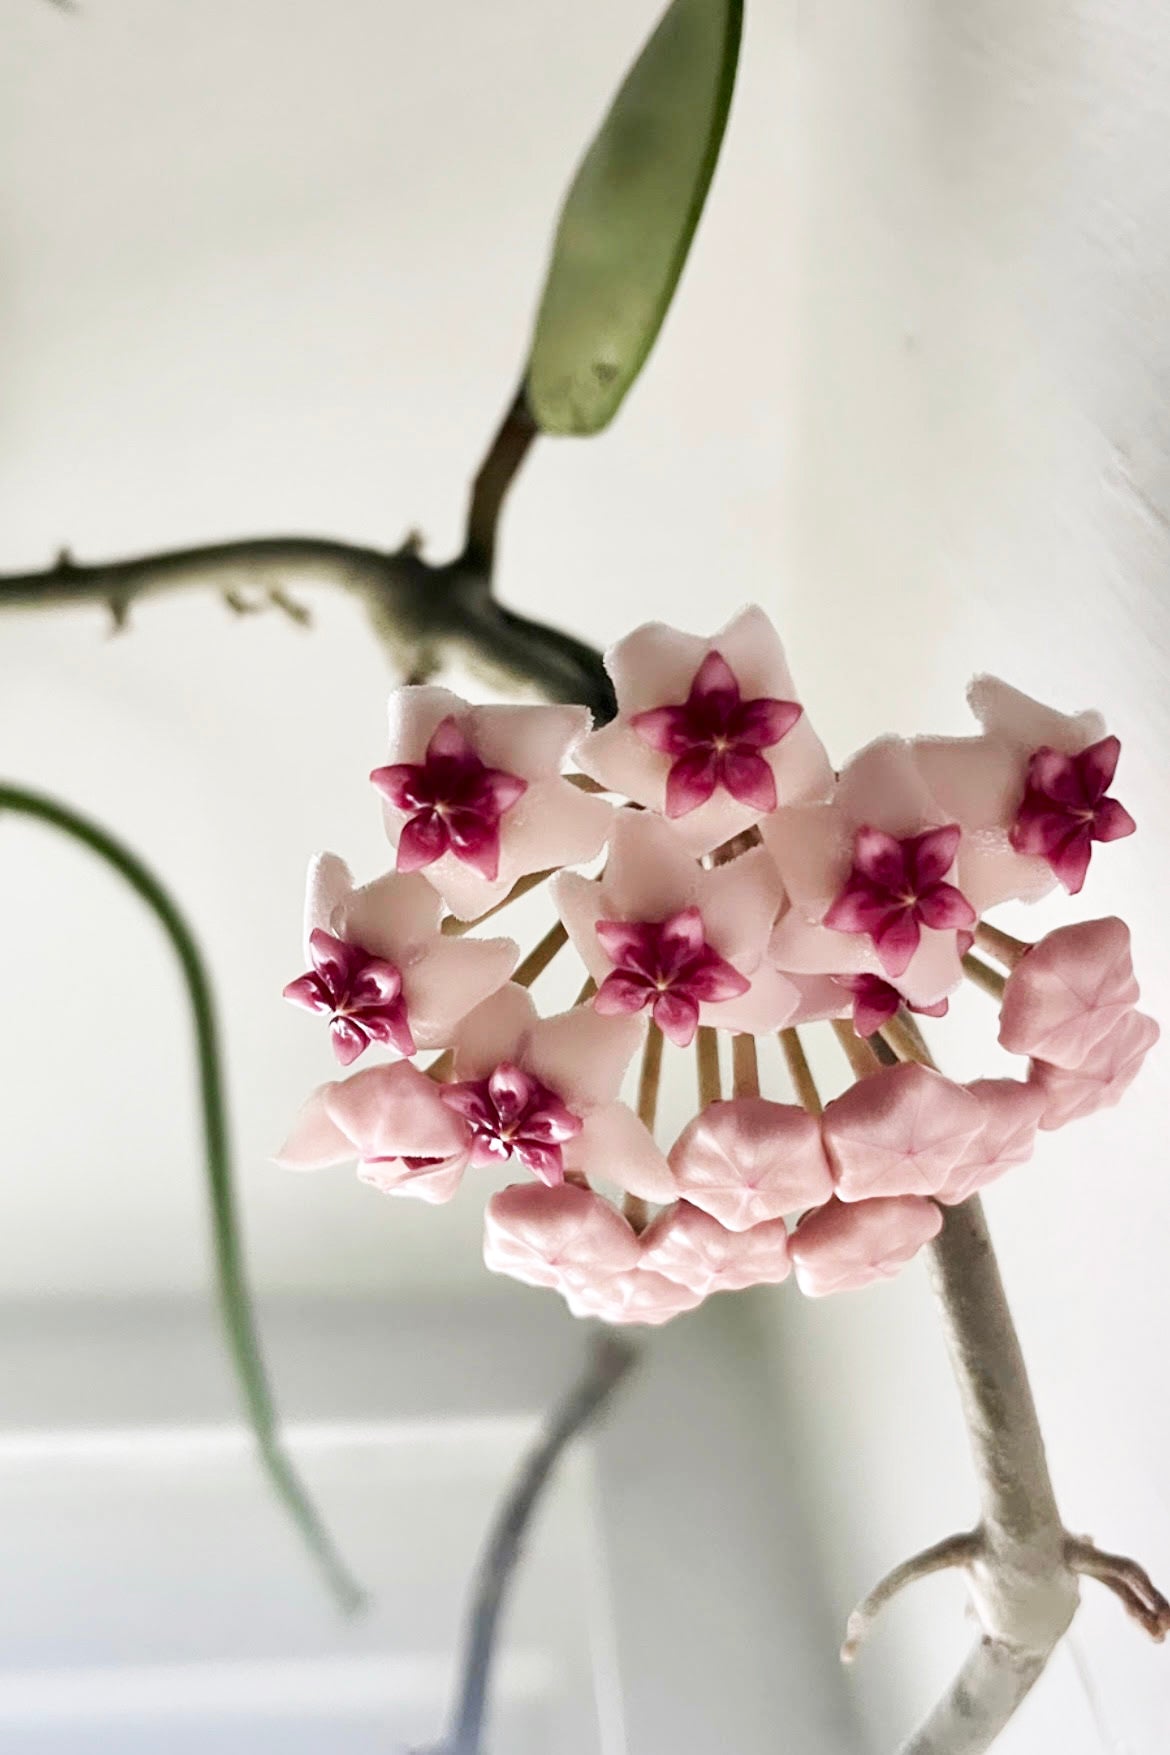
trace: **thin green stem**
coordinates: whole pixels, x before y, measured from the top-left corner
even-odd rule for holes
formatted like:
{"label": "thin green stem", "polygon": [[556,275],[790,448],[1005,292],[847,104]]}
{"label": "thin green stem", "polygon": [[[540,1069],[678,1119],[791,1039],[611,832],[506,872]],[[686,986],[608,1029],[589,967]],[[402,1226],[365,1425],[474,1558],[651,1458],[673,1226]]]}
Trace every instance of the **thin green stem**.
{"label": "thin green stem", "polygon": [[349,1613],[361,1606],[365,1595],[348,1571],[281,1443],[275,1406],[265,1369],[244,1266],[233,1180],[221,1054],[215,1008],[207,970],[193,934],[169,893],[136,855],[94,823],[46,796],[0,783],[0,811],[10,810],[52,826],[79,842],[117,871],[155,915],[177,955],[190,1004],[196,1040],[206,1173],[210,1200],[217,1300],[237,1378],[263,1466],[340,1604]]}

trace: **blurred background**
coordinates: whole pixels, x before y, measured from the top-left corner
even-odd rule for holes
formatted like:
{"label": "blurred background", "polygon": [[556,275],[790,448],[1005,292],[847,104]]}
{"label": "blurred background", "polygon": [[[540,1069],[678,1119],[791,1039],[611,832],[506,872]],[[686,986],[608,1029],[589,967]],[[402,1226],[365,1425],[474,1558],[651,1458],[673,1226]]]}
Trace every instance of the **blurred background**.
{"label": "blurred background", "polygon": [[[144,602],[118,637],[96,611],[6,612],[0,620],[0,772],[58,795],[115,829],[165,876],[202,935],[223,1013],[247,1243],[277,1387],[304,1469],[377,1606],[362,1624],[339,1624],[250,1460],[207,1301],[208,1247],[188,1025],[170,956],[145,912],[86,854],[24,822],[0,821],[0,1081],[4,1200],[0,1223],[0,1747],[34,1755],[203,1751],[363,1755],[437,1735],[475,1544],[538,1415],[577,1368],[585,1336],[551,1299],[486,1277],[478,1249],[483,1187],[439,1210],[381,1199],[345,1171],[293,1178],[268,1161],[307,1090],[332,1073],[322,1034],[279,998],[301,966],[300,907],[307,855],[331,847],[368,878],[388,861],[367,771],[383,758],[387,664],[355,604],[318,591],[308,632],[277,612],[241,618],[203,595]],[[538,443],[507,508],[497,584],[506,602],[603,645],[650,616],[706,632],[755,599],[777,619],[807,706],[836,759],[883,731],[964,731],[967,678],[988,669],[1067,710],[1097,704],[1125,745],[1119,788],[1141,831],[1098,862],[1078,904],[1000,921],[1020,932],[1116,910],[1131,923],[1146,1009],[1170,1020],[1163,867],[1170,852],[1170,25],[1156,0],[976,0],[956,10],[907,0],[759,0],[749,11],[738,91],[714,189],[681,289],[647,370],[606,436]],[[418,526],[432,559],[455,552],[467,486],[522,361],[556,207],[583,145],[659,9],[655,0],[447,0],[423,8],[397,0],[89,0],[74,14],[43,0],[2,0],[0,32],[0,573],[238,536],[307,533],[390,547]],[[610,1425],[575,1453],[540,1519],[501,1662],[495,1747],[519,1755],[889,1751],[971,1638],[956,1578],[929,1581],[895,1606],[853,1672],[834,1660],[847,1608],[892,1563],[974,1516],[964,1436],[920,1262],[893,1285],[817,1305],[790,1286],[714,1302],[647,1338],[647,1360]],[[1121,1108],[1042,1139],[1035,1160],[986,1201],[1069,1525],[1170,1572],[1165,1048]],[[1000,1745],[1007,1755],[1156,1755],[1170,1719],[1170,1668],[1103,1594],[1090,1591],[1071,1637]],[[960,1077],[1002,1068],[989,1007],[971,991],[931,1040]],[[690,1113],[689,1069],[668,1086],[667,1138]],[[532,941],[549,918],[537,899],[517,918]],[[845,1079],[826,1043],[825,1084]]]}

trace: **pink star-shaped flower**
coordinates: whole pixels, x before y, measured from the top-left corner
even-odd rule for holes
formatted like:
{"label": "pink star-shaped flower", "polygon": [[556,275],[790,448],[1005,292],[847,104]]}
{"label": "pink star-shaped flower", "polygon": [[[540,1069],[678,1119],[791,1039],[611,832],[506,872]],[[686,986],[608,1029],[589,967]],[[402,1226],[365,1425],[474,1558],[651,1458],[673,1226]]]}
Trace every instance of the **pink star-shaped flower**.
{"label": "pink star-shaped flower", "polygon": [[1040,1091],[1045,1103],[1039,1127],[1049,1131],[1118,1103],[1139,1072],[1146,1057],[1161,1035],[1158,1024],[1147,1015],[1132,1009],[1123,1015],[1074,1071],[1033,1058],[1028,1081]]}
{"label": "pink star-shaped flower", "polygon": [[552,896],[576,949],[599,988],[593,1007],[604,1016],[618,1016],[648,1009],[669,1038],[685,1047],[699,1023],[762,1034],[787,1022],[799,1000],[795,987],[762,960],[782,892],[769,857],[759,847],[709,871],[703,870],[664,821],[644,811],[618,813],[606,869],[598,882],[565,872],[552,881]]}
{"label": "pink star-shaped flower", "polygon": [[374,956],[358,945],[349,944],[319,928],[310,933],[308,946],[312,970],[286,985],[283,997],[309,1011],[328,1016],[331,1041],[339,1063],[349,1066],[373,1041],[394,1048],[400,1055],[411,1056],[417,1051],[403,997],[401,973],[393,964]]}
{"label": "pink star-shaped flower", "polygon": [[973,927],[976,915],[961,891],[944,879],[953,867],[961,835],[959,825],[951,824],[901,839],[865,824],[857,830],[853,866],[844,886],[824,917],[824,925],[845,933],[863,933],[870,937],[888,976],[903,976],[919,946],[923,925],[939,932]]}
{"label": "pink star-shaped flower", "polygon": [[[444,1087],[444,1101],[454,1102],[475,1126],[482,1119],[486,1133],[500,1140],[500,1148],[481,1144],[478,1153],[485,1161],[500,1162],[512,1155],[546,1180],[558,1181],[557,1156],[561,1175],[575,1173],[659,1204],[677,1198],[673,1175],[648,1130],[618,1096],[625,1070],[645,1036],[645,1022],[641,1017],[601,1018],[588,1005],[545,1019],[539,1018],[527,991],[510,984],[466,1018],[457,1035],[454,1068],[456,1085]],[[451,1096],[458,1085],[475,1087],[469,1095]],[[496,1091],[482,1089],[495,1078]]]}
{"label": "pink star-shaped flower", "polygon": [[397,849],[397,870],[409,873],[431,865],[448,852],[492,883],[498,878],[501,818],[527,791],[527,781],[500,769],[489,768],[476,753],[454,715],[442,720],[431,736],[422,762],[393,764],[375,769],[370,778],[388,802],[405,816]]}
{"label": "pink star-shaped flower", "polygon": [[937,1018],[948,1014],[949,1000],[945,998],[930,1006],[916,1005],[906,1000],[896,987],[878,975],[864,973],[834,977],[835,981],[853,996],[852,1013],[853,1026],[858,1036],[869,1037],[892,1019],[904,1004],[912,1012]]}
{"label": "pink star-shaped flower", "polygon": [[912,1195],[866,1199],[846,1205],[836,1198],[804,1216],[788,1242],[798,1284],[806,1296],[817,1297],[860,1289],[880,1279],[893,1277],[942,1227],[942,1213],[932,1200]]}
{"label": "pink star-shaped flower", "polygon": [[1070,894],[1081,890],[1090,860],[1093,842],[1109,842],[1133,834],[1137,825],[1119,801],[1107,795],[1120,753],[1120,741],[1109,735],[1073,756],[1045,746],[1034,752],[1028,763],[1024,794],[1010,832],[1012,846],[1022,854],[1043,857]]}
{"label": "pink star-shaped flower", "polygon": [[839,1199],[849,1203],[873,1196],[932,1195],[943,1186],[984,1122],[979,1100],[937,1072],[912,1062],[886,1068],[860,1081],[826,1106],[821,1125]]}
{"label": "pink star-shaped flower", "polygon": [[598,921],[595,931],[613,965],[593,1000],[594,1009],[603,1016],[626,1015],[649,1007],[654,1021],[676,1046],[689,1047],[697,1031],[701,1006],[739,997],[748,992],[752,984],[706,942],[701,912],[692,906],[660,922],[629,923],[612,920]]}
{"label": "pink star-shaped flower", "polygon": [[321,1086],[304,1104],[275,1162],[289,1169],[310,1170],[359,1159],[358,1177],[386,1193],[410,1196],[435,1204],[449,1201],[457,1190],[471,1157],[471,1136],[465,1123],[442,1103],[436,1083],[406,1061],[367,1068],[345,1080]]}
{"label": "pink star-shaped flower", "polygon": [[980,1189],[1031,1158],[1044,1104],[1041,1094],[1032,1086],[1013,1079],[983,1079],[970,1082],[965,1088],[981,1104],[982,1125],[933,1197],[944,1205],[958,1205]]}
{"label": "pink star-shaped flower", "polygon": [[671,818],[689,849],[704,853],[756,821],[780,801],[826,797],[833,781],[828,760],[797,701],[782,646],[767,616],[750,606],[708,640],[655,623],[646,624],[619,642],[605,657],[619,701],[616,720],[587,738],[578,753],[578,765],[608,788]]}
{"label": "pink star-shaped flower", "polygon": [[713,1216],[684,1200],[658,1214],[642,1237],[642,1266],[648,1270],[659,1273],[704,1297],[714,1292],[740,1290],[756,1284],[778,1284],[786,1278],[790,1270],[787,1231],[782,1219],[773,1220],[736,1232],[724,1228]]}
{"label": "pink star-shaped flower", "polygon": [[670,760],[665,793],[665,815],[672,819],[686,815],[708,801],[719,787],[754,812],[765,813],[777,808],[775,774],[761,752],[778,744],[800,717],[803,709],[795,702],[766,697],[744,701],[736,676],[719,650],[707,653],[693,678],[685,701],[647,709],[632,716],[630,726],[647,746]]}
{"label": "pink star-shaped flower", "polygon": [[583,1123],[548,1086],[520,1068],[502,1060],[488,1077],[440,1087],[440,1099],[466,1122],[472,1136],[471,1164],[474,1169],[504,1163],[514,1157],[550,1188],[561,1184],[564,1178],[563,1145],[581,1132]]}
{"label": "pink star-shaped flower", "polygon": [[1131,960],[1129,931],[1122,920],[1112,917],[1058,928],[1028,950],[1007,979],[1001,1008],[999,1041],[1011,1052],[1029,1056],[1076,1071],[1140,998]]}
{"label": "pink star-shaped flower", "polygon": [[490,1197],[485,1214],[484,1260],[489,1269],[529,1284],[565,1292],[597,1286],[638,1264],[642,1248],[631,1226],[611,1204],[596,1193],[568,1183],[553,1189],[529,1183],[510,1186]]}
{"label": "pink star-shaped flower", "polygon": [[[936,1005],[962,980],[960,933],[972,925],[973,909],[947,878],[960,840],[953,825],[941,821],[908,742],[884,737],[855,755],[842,771],[831,802],[783,808],[761,822],[761,835],[776,865],[789,903],[778,918],[768,951],[771,962],[788,977],[869,974],[895,980],[904,1002],[923,1009]],[[930,921],[954,923],[936,927]]]}
{"label": "pink star-shaped flower", "polygon": [[794,1104],[781,1104],[757,1096],[711,1103],[688,1123],[669,1152],[669,1163],[680,1193],[691,1205],[703,1209],[729,1231],[743,1231],[826,1201],[834,1188],[818,1119]]}
{"label": "pink star-shaped flower", "polygon": [[1039,827],[1017,833],[1017,821],[1031,757],[1043,749],[1073,759],[1103,740],[1104,724],[1096,712],[1066,715],[1042,705],[997,678],[976,677],[968,692],[969,702],[984,728],[984,736],[969,738],[923,738],[914,741],[915,758],[939,819],[959,822],[964,832],[958,858],[958,885],[980,915],[993,906],[1009,899],[1036,900],[1051,891],[1056,878]]}
{"label": "pink star-shaped flower", "polygon": [[284,997],[303,1008],[329,1017],[333,1049],[341,1065],[349,1065],[374,1043],[408,1056],[420,1049],[448,1046],[459,1019],[505,983],[517,960],[517,946],[509,939],[446,938],[440,932],[441,902],[435,890],[419,875],[391,874],[358,889],[344,861],[328,853],[310,863],[306,904],[306,939],[312,970],[284,988]]}
{"label": "pink star-shaped flower", "polygon": [[384,799],[387,831],[398,849],[399,869],[421,871],[458,917],[471,920],[504,898],[518,878],[529,873],[593,859],[604,845],[613,818],[612,806],[566,781],[561,770],[591,722],[584,707],[472,706],[445,689],[424,685],[397,690],[390,700],[390,763],[370,776]]}

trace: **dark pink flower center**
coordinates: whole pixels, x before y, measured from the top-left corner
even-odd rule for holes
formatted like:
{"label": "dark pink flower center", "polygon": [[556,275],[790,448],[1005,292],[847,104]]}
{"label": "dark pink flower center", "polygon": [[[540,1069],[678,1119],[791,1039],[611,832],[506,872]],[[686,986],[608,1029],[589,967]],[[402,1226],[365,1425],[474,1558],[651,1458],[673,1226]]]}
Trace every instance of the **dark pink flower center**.
{"label": "dark pink flower center", "polygon": [[975,912],[960,890],[944,880],[954,863],[962,831],[953,824],[902,840],[866,825],[857,830],[853,866],[846,883],[824,917],[824,924],[841,932],[869,934],[887,975],[896,978],[904,973],[920,943],[922,925],[935,930],[963,930],[975,925]]}
{"label": "dark pink flower center", "polygon": [[718,650],[708,654],[694,676],[686,702],[654,708],[634,715],[629,723],[638,736],[653,749],[672,759],[666,786],[665,814],[670,818],[681,817],[709,800],[719,786],[754,811],[767,812],[776,809],[777,797],[774,772],[760,752],[779,743],[803,712],[798,703],[763,697],[744,702],[737,678]]}
{"label": "dark pink flower center", "polygon": [[371,781],[394,808],[407,816],[398,845],[397,870],[410,872],[428,866],[449,852],[491,882],[498,876],[501,818],[527,790],[527,781],[502,770],[489,768],[477,755],[453,716],[440,722],[430,740],[422,764],[393,764],[373,770]]}
{"label": "dark pink flower center", "polygon": [[1020,853],[1044,858],[1070,893],[1078,893],[1084,883],[1094,841],[1107,842],[1133,834],[1135,821],[1118,801],[1107,795],[1120,755],[1120,740],[1110,735],[1073,756],[1045,747],[1034,752],[1028,763],[1024,793],[1010,836],[1012,846]]}
{"label": "dark pink flower center", "polygon": [[861,1037],[869,1037],[891,1020],[902,1006],[917,1014],[933,1017],[945,1016],[950,1004],[946,998],[932,1005],[921,1006],[911,1003],[890,983],[872,972],[832,978],[853,995],[852,1021],[856,1032]]}
{"label": "dark pink flower center", "polygon": [[563,1144],[580,1133],[583,1121],[569,1110],[557,1093],[512,1063],[501,1062],[488,1078],[440,1086],[440,1099],[467,1122],[472,1136],[470,1163],[474,1168],[503,1163],[514,1157],[548,1186],[557,1186],[564,1181]]}
{"label": "dark pink flower center", "polygon": [[656,1024],[671,1041],[686,1047],[693,1039],[698,1025],[700,1003],[715,1003],[745,994],[751,983],[707,943],[699,908],[690,907],[660,922],[598,921],[596,932],[615,969],[603,982],[592,1004],[601,1015],[633,1014],[649,1006]]}
{"label": "dark pink flower center", "polygon": [[395,965],[366,951],[363,947],[342,940],[319,928],[311,932],[309,946],[313,969],[284,987],[284,998],[310,1011],[328,1015],[334,1052],[342,1065],[351,1065],[373,1041],[392,1047],[405,1056],[414,1055],[415,1047],[402,990],[401,974]]}

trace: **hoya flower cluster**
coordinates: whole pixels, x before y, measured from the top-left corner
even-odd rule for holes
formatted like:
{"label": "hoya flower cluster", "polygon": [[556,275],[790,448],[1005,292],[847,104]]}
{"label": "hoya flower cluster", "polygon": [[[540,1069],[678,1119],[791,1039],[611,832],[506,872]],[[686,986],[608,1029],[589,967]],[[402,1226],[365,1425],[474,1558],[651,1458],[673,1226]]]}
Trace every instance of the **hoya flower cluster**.
{"label": "hoya flower cluster", "polygon": [[[659,1324],[717,1292],[794,1277],[811,1296],[858,1287],[895,1272],[940,1230],[943,1211],[1030,1156],[1035,1136],[1119,1099],[1159,1032],[1138,1010],[1127,928],[1116,918],[1065,926],[1029,947],[984,920],[996,903],[1082,889],[1094,846],[1132,833],[1135,824],[1110,791],[1120,746],[1093,713],[1064,716],[985,676],[969,693],[982,732],[968,738],[879,739],[835,772],[798,699],[775,629],[751,607],[708,640],[653,623],[635,630],[607,655],[619,713],[595,732],[584,708],[471,705],[437,686],[404,687],[391,700],[390,761],[370,776],[381,798],[396,869],[360,888],[333,854],[313,861],[307,895],[307,969],[285,995],[326,1020],[338,1062],[362,1067],[314,1092],[298,1116],[280,1161],[299,1169],[357,1160],[359,1177],[386,1193],[444,1203],[481,1167],[508,1165],[516,1179],[487,1202],[485,1258],[490,1269],[562,1293],[574,1314]],[[1022,1059],[1021,1076],[955,1083],[933,1067],[912,1014],[940,1017],[965,974],[1001,1001],[999,1041]],[[560,922],[522,964],[513,941],[466,929],[544,879]],[[697,1052],[701,1107],[673,1142],[655,1138],[656,1096],[665,1044]],[[856,1082],[822,1108],[797,1031],[827,1021],[842,1039]],[[565,944],[579,956],[585,985],[570,1011],[541,1017],[527,988]],[[779,1036],[793,1091],[761,1095],[757,1041]],[[719,1032],[731,1038],[731,1091],[720,1089]],[[629,1067],[642,1055],[635,1103],[620,1098]]]}

